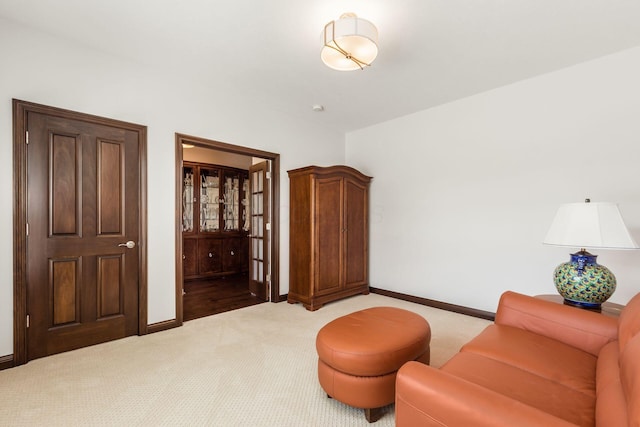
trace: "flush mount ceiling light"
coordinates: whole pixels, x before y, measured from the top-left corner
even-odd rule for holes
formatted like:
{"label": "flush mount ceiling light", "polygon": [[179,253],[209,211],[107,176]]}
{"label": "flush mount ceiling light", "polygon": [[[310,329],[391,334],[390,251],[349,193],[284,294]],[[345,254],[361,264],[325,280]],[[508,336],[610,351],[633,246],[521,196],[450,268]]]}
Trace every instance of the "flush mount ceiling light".
{"label": "flush mount ceiling light", "polygon": [[376,57],[378,52],[377,42],[378,38],[377,28],[369,21],[359,18],[354,13],[344,13],[337,21],[332,21],[325,25],[323,36],[323,47],[321,53],[321,59],[330,68],[341,71],[347,71],[361,69],[371,64]]}

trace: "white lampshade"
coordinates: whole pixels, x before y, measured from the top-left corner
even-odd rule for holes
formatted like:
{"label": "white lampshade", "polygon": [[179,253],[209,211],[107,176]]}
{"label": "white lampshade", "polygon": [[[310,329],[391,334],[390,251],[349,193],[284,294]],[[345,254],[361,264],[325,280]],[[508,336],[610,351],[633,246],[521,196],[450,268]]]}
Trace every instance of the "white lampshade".
{"label": "white lampshade", "polygon": [[544,244],[582,248],[627,249],[637,249],[638,245],[630,234],[625,225],[619,210],[617,204],[600,202],[596,203],[585,202],[587,203],[571,203],[561,205],[544,240]]}
{"label": "white lampshade", "polygon": [[323,45],[321,53],[321,59],[330,68],[341,71],[347,71],[360,69],[371,64],[376,57],[378,52],[377,44],[378,36],[377,28],[369,21],[362,19],[351,13],[345,13],[338,20],[329,22],[324,28],[323,37]]}

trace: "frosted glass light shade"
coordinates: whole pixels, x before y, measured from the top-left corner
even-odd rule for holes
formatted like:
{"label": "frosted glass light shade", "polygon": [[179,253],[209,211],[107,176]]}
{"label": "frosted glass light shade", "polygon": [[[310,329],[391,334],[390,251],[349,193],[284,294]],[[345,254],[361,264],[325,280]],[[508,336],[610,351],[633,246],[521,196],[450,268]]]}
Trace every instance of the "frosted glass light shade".
{"label": "frosted glass light shade", "polygon": [[561,205],[544,240],[544,244],[582,248],[629,249],[637,249],[638,245],[630,234],[625,225],[617,205],[613,203],[596,202],[598,203],[571,203]]}
{"label": "frosted glass light shade", "polygon": [[348,13],[342,15],[338,20],[329,22],[324,28],[323,37],[323,46],[321,52],[321,59],[330,68],[341,71],[347,71],[361,69],[371,64],[378,54],[377,40],[378,34],[377,28],[369,21],[359,18],[354,14]]}

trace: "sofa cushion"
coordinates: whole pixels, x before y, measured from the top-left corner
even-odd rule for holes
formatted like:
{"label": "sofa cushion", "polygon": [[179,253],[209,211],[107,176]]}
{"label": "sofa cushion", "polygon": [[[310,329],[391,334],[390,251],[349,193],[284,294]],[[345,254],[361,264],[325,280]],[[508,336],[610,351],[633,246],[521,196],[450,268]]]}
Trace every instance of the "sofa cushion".
{"label": "sofa cushion", "polygon": [[596,425],[611,427],[628,427],[627,405],[620,378],[619,355],[618,346],[618,342],[611,342],[603,347],[598,358],[596,376],[596,408],[595,413]]}
{"label": "sofa cushion", "polygon": [[471,352],[461,352],[444,364],[441,370],[526,404],[572,423],[582,426],[594,425],[595,397],[591,394],[581,392],[551,380],[500,361]]}
{"label": "sofa cushion", "polygon": [[396,387],[396,426],[401,427],[438,427],[449,426],[474,427],[577,427],[574,424],[504,395],[445,372],[417,362],[408,362],[398,371]]}
{"label": "sofa cushion", "polygon": [[629,340],[638,335],[640,331],[640,292],[634,297],[632,298],[622,311],[619,318],[618,329],[618,336],[620,353],[622,353]]}
{"label": "sofa cushion", "polygon": [[395,373],[406,361],[418,359],[429,362],[431,331],[427,321],[421,316],[410,311],[393,307],[373,307],[351,313],[333,320],[320,329],[316,337],[316,347],[319,359],[329,366],[341,372],[357,376],[375,376]]}
{"label": "sofa cushion", "polygon": [[591,396],[595,396],[595,378],[597,358],[591,354],[550,338],[521,329],[509,326],[497,325],[490,325],[476,337],[462,347],[461,352],[473,352],[495,360],[500,361],[536,375],[558,383]]}
{"label": "sofa cushion", "polygon": [[507,291],[501,297],[495,320],[495,324],[510,326],[525,330],[560,341],[590,353],[596,356],[604,345],[618,338],[618,319],[589,310],[578,309],[574,307],[516,293]]}

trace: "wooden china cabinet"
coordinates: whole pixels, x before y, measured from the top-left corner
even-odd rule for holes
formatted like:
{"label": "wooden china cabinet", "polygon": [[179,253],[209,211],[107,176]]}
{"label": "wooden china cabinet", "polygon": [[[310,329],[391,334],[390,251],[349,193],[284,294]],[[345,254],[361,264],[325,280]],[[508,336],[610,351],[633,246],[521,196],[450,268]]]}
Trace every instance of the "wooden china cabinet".
{"label": "wooden china cabinet", "polygon": [[369,294],[368,271],[368,189],[371,178],[350,167],[344,166],[319,167],[310,166],[288,172],[290,180],[290,280],[288,298],[289,303],[301,302],[308,310],[316,310],[328,302],[357,294]]}
{"label": "wooden china cabinet", "polygon": [[248,246],[249,214],[248,210],[249,184],[248,171],[216,165],[187,162],[183,164],[183,216],[182,220],[183,238],[183,257],[184,279],[198,279],[238,273],[248,270],[249,261]]}

